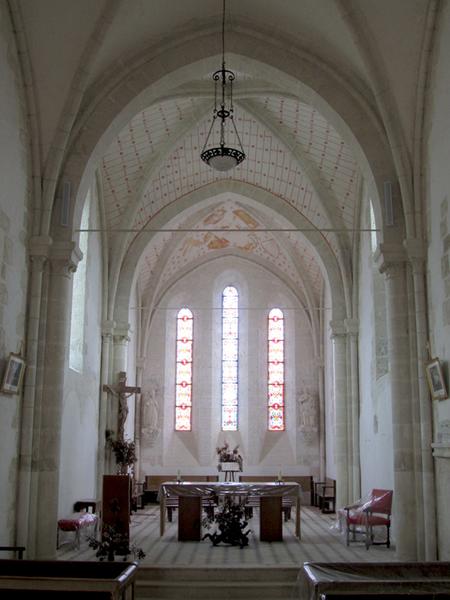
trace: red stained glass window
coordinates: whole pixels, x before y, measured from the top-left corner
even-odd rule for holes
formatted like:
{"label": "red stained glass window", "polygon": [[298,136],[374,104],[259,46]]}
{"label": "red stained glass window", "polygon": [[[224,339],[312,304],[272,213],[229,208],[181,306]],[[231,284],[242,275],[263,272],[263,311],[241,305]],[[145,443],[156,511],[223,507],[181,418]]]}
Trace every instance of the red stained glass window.
{"label": "red stained glass window", "polygon": [[222,297],[222,406],[222,430],[227,431],[236,431],[238,428],[238,347],[239,343],[238,330],[238,293],[235,287],[228,286],[224,289]]}
{"label": "red stained glass window", "polygon": [[283,431],[285,428],[285,373],[284,350],[284,317],[283,312],[279,309],[275,308],[270,311],[268,319],[268,431]]}
{"label": "red stained glass window", "polygon": [[177,319],[176,346],[176,388],[175,411],[175,431],[190,431],[192,428],[192,368],[193,346],[193,316],[191,310],[184,308],[178,312]]}

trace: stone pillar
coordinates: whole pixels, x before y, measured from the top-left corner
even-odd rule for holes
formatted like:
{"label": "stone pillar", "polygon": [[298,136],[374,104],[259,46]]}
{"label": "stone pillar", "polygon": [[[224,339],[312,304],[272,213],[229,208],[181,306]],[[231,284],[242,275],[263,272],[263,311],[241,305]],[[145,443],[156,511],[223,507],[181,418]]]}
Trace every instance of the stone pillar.
{"label": "stone pillar", "polygon": [[405,259],[406,255],[401,247],[386,248],[383,244],[378,252],[377,261],[381,272],[385,272],[386,280],[387,328],[388,332],[388,352],[390,371],[390,383],[392,404],[393,442],[394,501],[393,510],[393,525],[397,559],[401,561],[417,561],[415,471],[414,466],[413,418],[411,404],[409,359],[410,361]]}
{"label": "stone pillar", "polygon": [[71,292],[72,294],[72,276],[82,255],[78,247],[72,242],[55,242],[50,249],[50,274],[49,291],[43,398],[41,417],[38,464],[39,478],[36,502],[37,506],[36,539],[36,557],[42,559],[53,559],[56,554],[56,526],[58,515],[59,477],[62,415],[66,361],[66,352],[69,346]]}
{"label": "stone pillar", "polygon": [[110,372],[110,363],[113,334],[115,323],[114,321],[104,321],[102,324],[102,347],[101,370],[100,400],[99,407],[99,418],[98,435],[99,433],[97,464],[97,497],[101,497],[102,493],[103,479],[103,474],[111,474],[115,473],[115,467],[112,463],[110,450],[105,446],[105,433],[108,428],[108,416],[110,411],[110,407],[108,403],[108,393],[103,389],[103,385],[108,382],[108,376]]}
{"label": "stone pillar", "polygon": [[34,434],[36,403],[36,383],[42,288],[42,282],[44,267],[47,261],[51,242],[51,237],[34,237],[29,242],[31,267],[26,346],[26,360],[27,368],[25,373],[24,390],[21,411],[21,423],[20,440],[17,521],[17,544],[26,546],[28,559],[34,557],[34,544],[33,525],[30,512],[33,502],[33,455],[36,451]]}
{"label": "stone pillar", "polygon": [[319,401],[318,412],[319,447],[319,480],[322,481],[326,478],[326,439],[325,416],[325,404],[324,381],[324,363],[323,358],[316,357],[315,362],[315,368],[317,372],[318,382]]}
{"label": "stone pillar", "polygon": [[343,321],[332,320],[330,324],[331,326],[334,351],[334,374],[335,408],[336,419],[335,430],[335,449],[336,471],[336,504],[337,508],[347,505],[350,501],[348,488],[349,476],[348,451],[348,437],[347,426],[348,420],[347,377],[347,340],[346,329]]}
{"label": "stone pillar", "polygon": [[350,470],[349,477],[349,490],[350,500],[354,501],[361,497],[360,466],[360,438],[359,415],[358,368],[358,344],[359,322],[357,319],[346,319],[345,324],[347,332],[347,338],[349,346],[349,410],[349,466]]}
{"label": "stone pillar", "polygon": [[[113,386],[117,384],[117,379],[119,372],[127,372],[127,354],[128,344],[130,340],[129,333],[129,324],[116,324],[113,333],[113,345],[112,368],[112,372],[110,373],[109,384]],[[108,428],[114,431],[117,436],[118,430],[118,398],[111,399],[109,400],[108,421]]]}
{"label": "stone pillar", "polygon": [[432,451],[433,434],[432,423],[432,404],[430,400],[429,391],[426,379],[424,366],[429,358],[427,344],[428,333],[427,326],[425,282],[423,243],[416,239],[408,239],[404,243],[412,269],[414,293],[414,300],[416,324],[417,350],[417,374],[419,393],[420,431],[421,485],[422,496],[418,503],[417,512],[422,515],[424,536],[424,548],[419,550],[419,559],[429,561],[437,560],[436,506],[434,469]]}
{"label": "stone pillar", "polygon": [[[141,459],[140,461],[141,446],[142,413],[142,393],[136,396],[135,418],[135,422],[134,426],[135,434],[134,438],[136,450],[137,464],[135,469],[135,473],[138,481],[143,481],[144,475],[141,471]],[[146,356],[141,356],[137,358],[136,365],[136,385],[142,389],[143,373],[146,362]]]}

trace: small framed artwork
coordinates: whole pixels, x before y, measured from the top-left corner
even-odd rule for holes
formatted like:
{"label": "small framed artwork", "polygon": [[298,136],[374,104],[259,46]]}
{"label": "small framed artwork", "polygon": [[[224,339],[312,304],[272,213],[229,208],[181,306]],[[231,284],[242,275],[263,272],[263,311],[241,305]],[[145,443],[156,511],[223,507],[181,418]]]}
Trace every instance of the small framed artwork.
{"label": "small framed artwork", "polygon": [[442,369],[441,363],[438,358],[433,358],[426,366],[426,373],[429,387],[431,395],[433,399],[444,399],[448,398],[447,388],[445,382]]}
{"label": "small framed artwork", "polygon": [[19,394],[23,379],[25,368],[25,361],[19,354],[10,353],[7,363],[1,387],[1,392],[13,394]]}

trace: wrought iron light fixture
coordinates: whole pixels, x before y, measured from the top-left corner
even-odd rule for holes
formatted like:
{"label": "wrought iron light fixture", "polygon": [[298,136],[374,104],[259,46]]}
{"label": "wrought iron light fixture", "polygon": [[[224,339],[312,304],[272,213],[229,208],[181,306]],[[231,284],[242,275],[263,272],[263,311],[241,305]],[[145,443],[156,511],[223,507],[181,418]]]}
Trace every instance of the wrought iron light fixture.
{"label": "wrought iron light fixture", "polygon": [[[245,154],[242,145],[234,120],[233,96],[232,91],[235,78],[235,74],[231,71],[225,68],[225,0],[223,0],[222,37],[222,68],[214,73],[212,77],[215,86],[213,119],[203,148],[200,156],[203,161],[211,167],[222,172],[227,171],[235,167],[245,159]],[[231,147],[226,144],[225,138],[226,128],[228,123],[233,127],[240,149]],[[211,133],[218,128],[214,126],[219,123],[220,139],[219,146],[207,148]],[[218,102],[218,93],[221,99]]]}

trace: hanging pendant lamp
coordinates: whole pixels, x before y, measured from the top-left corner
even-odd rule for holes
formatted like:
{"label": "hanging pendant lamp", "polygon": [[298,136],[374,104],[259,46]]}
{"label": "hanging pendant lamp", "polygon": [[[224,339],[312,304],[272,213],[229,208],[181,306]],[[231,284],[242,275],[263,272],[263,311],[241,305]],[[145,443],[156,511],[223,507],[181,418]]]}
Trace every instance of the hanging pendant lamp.
{"label": "hanging pendant lamp", "polygon": [[[203,148],[200,156],[202,160],[212,168],[222,172],[227,171],[235,167],[245,159],[245,155],[237,129],[234,120],[234,114],[232,88],[235,78],[235,74],[231,71],[225,68],[225,0],[223,0],[222,35],[222,68],[214,73],[212,77],[214,82],[215,90],[215,101],[212,122]],[[239,149],[228,146],[225,139],[227,120],[231,124],[236,136],[239,145]],[[209,141],[212,133],[219,129],[219,145],[208,147]],[[218,103],[218,94],[220,98]]]}

